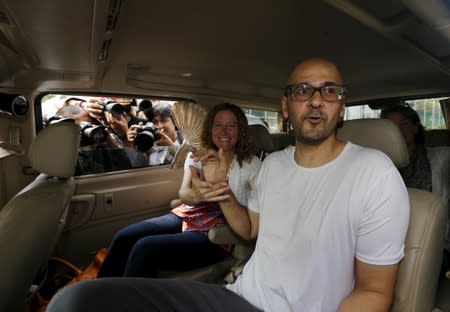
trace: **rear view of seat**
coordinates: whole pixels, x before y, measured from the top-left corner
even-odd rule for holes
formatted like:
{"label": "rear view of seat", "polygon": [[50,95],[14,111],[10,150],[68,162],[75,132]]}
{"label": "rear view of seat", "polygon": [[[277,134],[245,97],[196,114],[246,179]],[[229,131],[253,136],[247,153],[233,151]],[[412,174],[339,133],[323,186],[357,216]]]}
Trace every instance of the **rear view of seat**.
{"label": "rear view of seat", "polygon": [[[447,221],[447,212],[441,198],[435,194],[417,189],[408,188],[411,209],[409,226],[405,246],[405,255],[400,264],[395,290],[394,299],[391,311],[396,312],[419,312],[432,311],[435,307],[436,295],[444,245],[445,228]],[[381,150],[387,154],[398,167],[405,166],[409,160],[407,149],[400,131],[396,125],[390,121],[385,119],[348,120],[338,132],[338,138],[364,146]]]}
{"label": "rear view of seat", "polygon": [[254,124],[249,126],[249,130],[250,140],[255,144],[256,148],[256,154],[261,160],[264,159],[265,153],[270,153],[276,150],[273,144],[270,133],[264,126],[258,124]]}
{"label": "rear view of seat", "polygon": [[37,273],[47,261],[64,226],[70,200],[75,190],[75,186],[72,176],[74,174],[80,137],[80,127],[72,122],[60,122],[48,126],[39,132],[29,148],[28,153],[32,168],[40,173],[35,180],[23,189],[8,202],[0,212],[0,249],[2,253],[0,260],[0,310],[9,312],[24,311],[27,298],[30,288]]}
{"label": "rear view of seat", "polygon": [[425,130],[424,135],[425,146],[429,147],[442,146],[450,146],[450,130],[448,129],[434,129],[430,130]]}
{"label": "rear view of seat", "polygon": [[295,135],[283,132],[279,133],[272,133],[271,135],[274,148],[276,151],[281,150],[285,148],[290,145],[295,146]]}

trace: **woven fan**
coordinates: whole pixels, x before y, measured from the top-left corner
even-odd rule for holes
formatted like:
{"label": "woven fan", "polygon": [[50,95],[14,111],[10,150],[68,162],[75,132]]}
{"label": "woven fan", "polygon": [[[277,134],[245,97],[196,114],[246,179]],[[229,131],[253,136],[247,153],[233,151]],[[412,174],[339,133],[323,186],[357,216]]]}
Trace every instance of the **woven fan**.
{"label": "woven fan", "polygon": [[182,132],[184,139],[182,144],[177,151],[171,166],[171,168],[177,168],[182,167],[189,151],[193,149],[202,149],[201,132],[207,111],[199,105],[189,102],[176,102],[173,106],[171,112],[172,118],[178,129]]}

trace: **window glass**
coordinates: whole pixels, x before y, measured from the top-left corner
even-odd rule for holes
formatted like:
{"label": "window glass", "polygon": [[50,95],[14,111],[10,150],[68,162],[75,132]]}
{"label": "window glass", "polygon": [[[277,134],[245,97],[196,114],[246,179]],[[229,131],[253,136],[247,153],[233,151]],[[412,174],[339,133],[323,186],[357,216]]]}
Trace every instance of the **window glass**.
{"label": "window glass", "polygon": [[58,94],[50,94],[43,97],[41,101],[42,123],[44,127],[55,122],[75,122],[80,125],[81,139],[77,162],[76,175],[92,174],[120,170],[170,164],[183,140],[183,136],[176,128],[171,116],[171,109],[175,101],[155,98],[135,98],[119,96],[115,97],[93,96]]}
{"label": "window glass", "polygon": [[[434,129],[440,129],[445,128],[445,122],[443,114],[441,108],[440,100],[445,99],[441,97],[442,98],[432,98],[411,100],[407,100],[404,102],[416,110],[420,117],[422,123],[427,130]],[[381,109],[372,110],[368,105],[359,105],[357,106],[352,106],[346,107],[345,113],[344,120],[358,119],[365,118],[379,118]]]}
{"label": "window glass", "polygon": [[427,129],[442,129],[446,128],[443,114],[441,108],[440,100],[445,98],[431,98],[429,99],[410,100],[406,101],[410,106],[416,110],[419,115],[423,125]]}
{"label": "window glass", "polygon": [[266,126],[270,133],[280,132],[279,131],[278,116],[278,112],[262,110],[258,109],[244,108],[243,110],[245,113],[247,117],[249,124],[261,124],[265,126]]}

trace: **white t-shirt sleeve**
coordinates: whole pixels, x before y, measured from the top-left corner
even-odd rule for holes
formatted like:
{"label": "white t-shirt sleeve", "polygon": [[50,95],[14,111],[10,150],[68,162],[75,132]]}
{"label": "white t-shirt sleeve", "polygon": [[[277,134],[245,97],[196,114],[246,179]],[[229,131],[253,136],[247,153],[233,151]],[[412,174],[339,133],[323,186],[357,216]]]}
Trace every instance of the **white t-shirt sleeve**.
{"label": "white t-shirt sleeve", "polygon": [[267,168],[270,167],[269,163],[271,162],[269,159],[270,155],[262,162],[251,162],[258,166],[254,176],[255,178],[253,182],[253,188],[251,189],[247,204],[247,208],[256,213],[260,213],[260,205],[258,202],[258,191],[264,189],[264,182],[267,178],[268,172]]}
{"label": "white t-shirt sleeve", "polygon": [[404,243],[406,236],[409,223],[409,218],[410,210],[408,193],[401,177],[395,167],[388,171],[374,184],[373,188],[367,190],[366,206],[363,208],[363,212],[360,224],[357,230],[356,243],[356,258],[365,263],[379,265],[386,265],[398,263],[404,257]]}

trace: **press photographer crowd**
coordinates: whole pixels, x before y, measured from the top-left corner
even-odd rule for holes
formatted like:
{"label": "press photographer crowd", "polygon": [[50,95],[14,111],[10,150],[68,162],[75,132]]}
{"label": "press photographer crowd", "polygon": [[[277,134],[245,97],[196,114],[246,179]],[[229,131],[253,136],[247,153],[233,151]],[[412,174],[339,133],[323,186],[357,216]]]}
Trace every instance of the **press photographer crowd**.
{"label": "press photographer crowd", "polygon": [[55,112],[48,113],[43,116],[44,126],[57,122],[74,122],[80,125],[81,139],[76,171],[77,175],[127,169],[137,167],[153,166],[171,163],[178,148],[184,142],[181,134],[176,128],[171,115],[172,102],[146,99],[85,97],[66,97],[65,99],[53,105]]}

